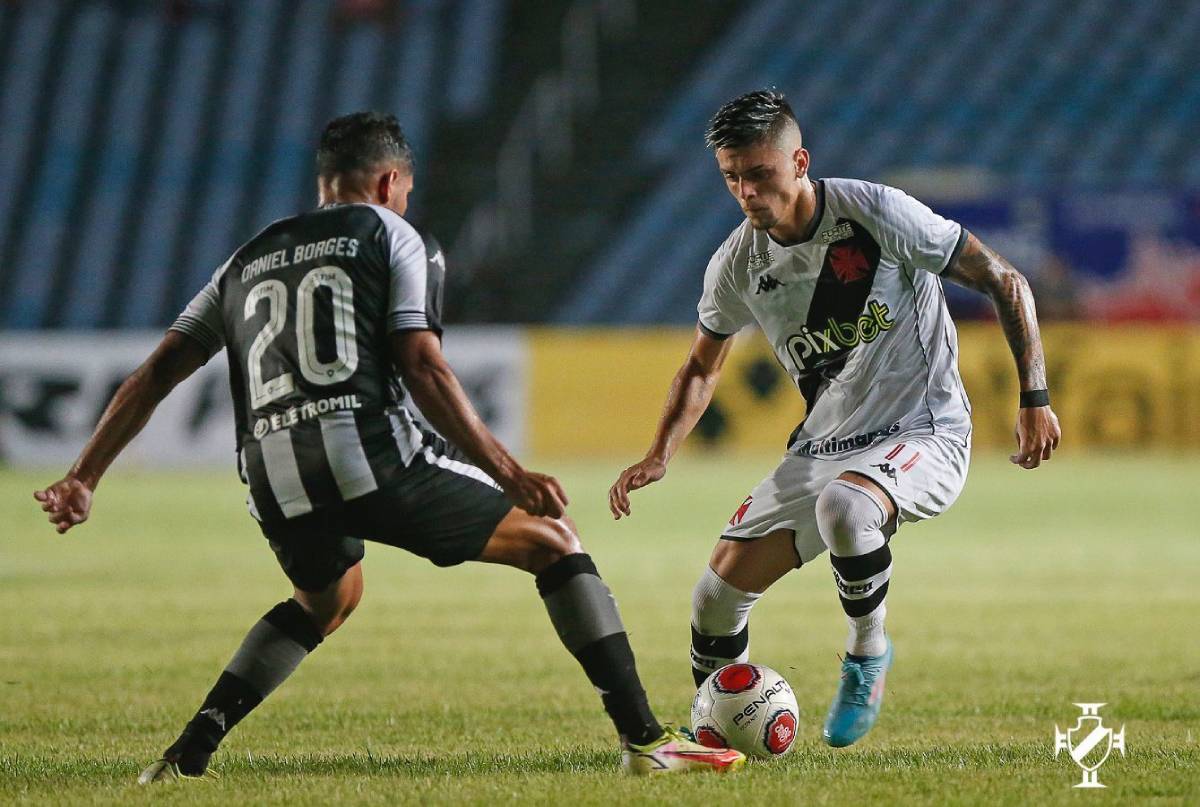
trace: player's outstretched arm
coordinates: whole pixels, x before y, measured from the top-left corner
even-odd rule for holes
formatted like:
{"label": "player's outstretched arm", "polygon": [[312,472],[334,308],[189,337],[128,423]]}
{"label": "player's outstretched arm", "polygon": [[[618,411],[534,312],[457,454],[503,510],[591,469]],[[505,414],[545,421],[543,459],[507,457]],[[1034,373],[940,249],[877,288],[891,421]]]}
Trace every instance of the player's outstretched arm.
{"label": "player's outstretched arm", "polygon": [[[959,284],[986,294],[991,298],[1017,366],[1022,396],[1016,427],[1017,453],[1009,457],[1013,463],[1028,469],[1037,468],[1042,461],[1049,460],[1053,451],[1058,448],[1061,432],[1058,419],[1048,403],[1045,361],[1032,291],[1025,277],[1004,259],[968,232],[967,241],[955,262],[944,271],[943,276]],[[1041,400],[1047,401],[1042,405],[1036,405]]]}
{"label": "player's outstretched arm", "polygon": [[438,337],[429,329],[395,332],[391,337],[393,360],[408,390],[422,413],[442,435],[459,447],[472,461],[500,484],[513,504],[534,516],[562,517],[569,500],[558,481],[552,476],[526,471],[489,430],[478,415],[442,353]]}
{"label": "player's outstretched arm", "polygon": [[60,534],[88,519],[93,493],[102,475],[125,447],[142,429],[159,403],[179,383],[206,363],[209,355],[199,342],[177,331],[169,331],[152,354],[120,386],[102,415],[91,438],[65,477],[34,495]]}
{"label": "player's outstretched arm", "polygon": [[667,464],[699,420],[711,401],[733,338],[715,339],[698,327],[687,358],[674,377],[652,446],[643,459],[623,471],[609,491],[610,510],[616,520],[631,513],[629,493],[659,480],[665,475]]}

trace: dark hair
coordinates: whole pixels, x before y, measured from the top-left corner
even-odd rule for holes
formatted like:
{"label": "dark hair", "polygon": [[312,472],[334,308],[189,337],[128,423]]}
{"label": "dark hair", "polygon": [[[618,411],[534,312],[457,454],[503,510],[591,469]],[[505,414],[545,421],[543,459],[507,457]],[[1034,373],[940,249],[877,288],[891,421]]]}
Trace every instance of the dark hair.
{"label": "dark hair", "polygon": [[711,149],[738,148],[776,138],[790,122],[796,123],[795,115],[784,95],[773,89],[765,89],[744,94],[724,104],[712,118],[705,136],[706,145]]}
{"label": "dark hair", "polygon": [[326,126],[321,137],[316,159],[318,175],[322,176],[343,175],[371,170],[384,163],[393,162],[399,163],[411,172],[414,163],[411,148],[395,116],[372,112],[357,112],[334,119]]}

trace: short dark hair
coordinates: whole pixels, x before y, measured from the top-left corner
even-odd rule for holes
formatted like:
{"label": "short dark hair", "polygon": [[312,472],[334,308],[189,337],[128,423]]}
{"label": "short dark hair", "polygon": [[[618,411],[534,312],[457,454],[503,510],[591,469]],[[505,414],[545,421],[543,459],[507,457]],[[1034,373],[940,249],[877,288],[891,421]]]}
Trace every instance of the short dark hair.
{"label": "short dark hair", "polygon": [[370,171],[383,163],[392,162],[400,163],[411,172],[414,162],[411,148],[395,116],[369,111],[349,114],[332,120],[323,130],[316,158],[318,175],[324,177]]}
{"label": "short dark hair", "polygon": [[706,146],[714,150],[725,148],[738,148],[775,138],[784,130],[788,122],[797,123],[793,110],[783,94],[773,89],[765,89],[744,94],[724,104],[711,119],[705,137]]}

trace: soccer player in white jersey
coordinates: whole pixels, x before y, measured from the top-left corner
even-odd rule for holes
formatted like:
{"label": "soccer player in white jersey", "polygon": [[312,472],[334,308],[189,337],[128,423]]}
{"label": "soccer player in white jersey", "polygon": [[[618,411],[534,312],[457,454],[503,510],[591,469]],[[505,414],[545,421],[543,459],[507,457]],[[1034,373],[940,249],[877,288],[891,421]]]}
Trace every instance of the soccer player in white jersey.
{"label": "soccer player in white jersey", "polygon": [[747,496],[725,527],[693,594],[691,662],[697,684],[722,665],[748,659],[748,613],[774,581],[829,549],[834,578],[850,628],[840,682],[824,724],[824,739],[835,748],[853,744],[876,723],[894,651],[883,626],[892,560],[889,541],[900,524],[936,517],[951,505],[964,487],[971,444],[970,406],[957,369],[957,339],[939,279],[943,277],[990,296],[1015,360],[1020,384],[1013,463],[1028,470],[1049,459],[1061,436],[1057,419],[1049,404],[1044,359],[1032,294],[1024,277],[973,235],[896,188],[851,179],[812,179],[798,124],[786,99],[775,91],[757,91],[729,101],[714,116],[706,136],[730,192],[747,217],[714,253],[705,275],[698,325],[689,355],[675,377],[650,450],[642,460],[623,471],[609,492],[613,516],[630,515],[629,493],[663,478],[670,460],[710,402],[735,333],[756,322],[807,402],[806,418],[792,433],[783,462]]}

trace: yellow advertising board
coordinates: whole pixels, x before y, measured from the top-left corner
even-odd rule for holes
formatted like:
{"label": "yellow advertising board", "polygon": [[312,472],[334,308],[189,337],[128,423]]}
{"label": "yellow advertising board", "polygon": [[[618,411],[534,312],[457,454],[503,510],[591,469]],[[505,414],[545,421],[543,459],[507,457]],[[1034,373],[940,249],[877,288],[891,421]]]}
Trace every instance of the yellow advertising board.
{"label": "yellow advertising board", "polygon": [[[1178,449],[1200,449],[1200,328],[1181,326],[1051,324],[1043,330],[1053,404],[1064,428],[1064,451],[1087,447]],[[529,447],[538,456],[636,456],[648,447],[672,378],[685,357],[692,337],[691,329],[538,329],[530,332]],[[758,331],[748,331],[738,337],[711,406],[687,444],[690,451],[782,452],[791,431],[804,417],[804,402]],[[959,324],[961,372],[973,406],[974,444],[979,449],[1011,449],[1018,390],[1014,363],[998,325],[986,323]]]}

